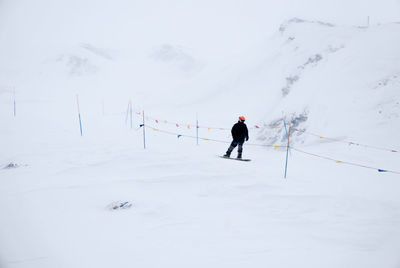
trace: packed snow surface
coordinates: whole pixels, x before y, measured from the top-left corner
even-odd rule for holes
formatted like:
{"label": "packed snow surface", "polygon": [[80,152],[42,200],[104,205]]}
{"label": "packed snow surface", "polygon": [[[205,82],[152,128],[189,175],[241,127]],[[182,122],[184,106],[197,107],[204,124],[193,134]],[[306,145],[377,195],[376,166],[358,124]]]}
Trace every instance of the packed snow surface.
{"label": "packed snow surface", "polygon": [[[266,1],[198,1],[101,1],[5,1],[0,1],[0,196],[0,268],[169,267],[379,268],[400,268],[400,145],[397,137],[400,127],[400,36],[399,1],[324,1],[308,0],[292,2],[286,0],[279,4]],[[239,115],[245,115],[251,138],[244,146],[244,158],[252,158],[251,162],[231,161],[217,157],[224,154],[230,143],[230,129]],[[287,178],[284,178],[288,127],[292,148],[288,153]],[[83,128],[80,136],[77,100]],[[144,150],[143,129],[147,136]]]}

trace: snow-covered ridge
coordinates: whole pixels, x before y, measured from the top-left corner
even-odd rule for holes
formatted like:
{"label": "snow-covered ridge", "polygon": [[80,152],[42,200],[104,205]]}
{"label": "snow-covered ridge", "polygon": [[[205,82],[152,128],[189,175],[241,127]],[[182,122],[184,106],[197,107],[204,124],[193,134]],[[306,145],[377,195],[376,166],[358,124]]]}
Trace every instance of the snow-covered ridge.
{"label": "snow-covered ridge", "polygon": [[279,30],[282,33],[284,33],[291,24],[304,23],[317,24],[323,26],[332,27],[336,26],[333,24],[328,22],[316,21],[310,21],[298,18],[293,18],[286,21],[280,25]]}
{"label": "snow-covered ridge", "polygon": [[[284,119],[291,123],[296,127],[334,135],[350,135],[378,143],[388,143],[387,134],[395,130],[400,122],[399,98],[400,100],[398,65],[400,54],[396,52],[396,47],[400,47],[400,39],[398,35],[393,35],[393,31],[400,31],[399,25],[395,23],[363,28],[348,26],[336,26],[332,24],[318,21],[307,21],[296,18],[283,23],[279,30],[281,34],[274,37],[275,47],[268,53],[281,55],[269,63],[269,67],[265,72],[272,71],[277,75],[272,78],[277,81],[265,81],[267,89],[269,84],[281,85],[281,89],[275,88],[276,95],[273,112],[266,116],[267,126],[272,126]],[[265,133],[261,134],[260,139],[270,144],[281,139],[282,133],[271,132],[270,128],[266,128]],[[303,143],[305,138],[300,135],[292,141]],[[381,136],[368,137],[372,129]],[[391,141],[396,142],[392,136]]]}

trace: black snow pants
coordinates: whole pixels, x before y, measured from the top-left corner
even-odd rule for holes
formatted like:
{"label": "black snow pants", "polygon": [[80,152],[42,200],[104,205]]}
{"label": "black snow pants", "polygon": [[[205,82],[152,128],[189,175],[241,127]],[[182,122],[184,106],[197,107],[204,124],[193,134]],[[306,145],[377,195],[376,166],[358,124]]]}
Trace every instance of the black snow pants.
{"label": "black snow pants", "polygon": [[238,146],[238,156],[240,156],[241,157],[243,149],[243,143],[234,141],[232,141],[232,142],[226,153],[228,155],[230,155],[235,147]]}

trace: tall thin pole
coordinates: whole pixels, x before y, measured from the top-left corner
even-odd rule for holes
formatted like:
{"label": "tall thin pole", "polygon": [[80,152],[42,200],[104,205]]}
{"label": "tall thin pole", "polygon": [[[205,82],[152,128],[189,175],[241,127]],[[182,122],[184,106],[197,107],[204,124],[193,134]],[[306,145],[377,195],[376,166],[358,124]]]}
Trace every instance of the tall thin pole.
{"label": "tall thin pole", "polygon": [[[289,149],[290,147],[290,139],[291,129],[291,125],[289,125],[289,130],[287,134],[287,140],[288,138],[287,145],[286,159],[285,168],[285,172],[284,177],[286,180],[287,174],[288,158]],[[286,128],[286,123],[284,120],[285,130]]]}
{"label": "tall thin pole", "polygon": [[80,111],[79,100],[78,95],[76,95],[77,105],[78,111],[78,115],[80,127],[80,132],[81,136],[83,136],[82,127],[81,116]]}
{"label": "tall thin pole", "polygon": [[199,145],[199,130],[198,119],[198,115],[196,112],[196,144]]}
{"label": "tall thin pole", "polygon": [[284,126],[286,135],[287,140],[288,138],[288,132],[287,128],[286,121],[282,121],[284,122]]}
{"label": "tall thin pole", "polygon": [[143,125],[142,123],[143,131],[143,139],[144,149],[146,149],[146,145],[145,132],[145,113],[143,110]]}

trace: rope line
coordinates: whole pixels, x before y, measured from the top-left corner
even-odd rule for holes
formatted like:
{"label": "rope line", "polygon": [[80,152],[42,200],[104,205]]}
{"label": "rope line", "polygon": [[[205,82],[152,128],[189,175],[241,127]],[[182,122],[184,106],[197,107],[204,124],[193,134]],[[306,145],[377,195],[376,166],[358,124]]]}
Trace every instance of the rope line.
{"label": "rope line", "polygon": [[[163,123],[171,125],[175,125],[177,127],[187,127],[189,130],[192,126],[196,129],[196,125],[196,124],[185,123],[173,122],[166,120],[162,120],[155,118],[151,116],[146,115],[146,119],[148,120],[150,119],[157,123]],[[201,128],[211,130],[219,130],[230,131],[231,129],[232,128],[220,127],[215,127],[200,125],[197,126],[199,128]],[[252,126],[254,127],[249,127],[249,129],[260,129],[262,128],[257,125]],[[141,115],[141,112],[139,111],[135,111],[135,114],[139,116]]]}
{"label": "rope line", "polygon": [[[323,139],[335,142],[346,143],[344,144],[352,145],[384,151],[396,153],[400,151],[396,149],[390,149],[378,146],[365,144],[360,143],[351,141],[346,141],[334,138],[327,137],[304,130],[296,128],[292,130],[303,133]],[[157,123],[163,123],[171,125],[175,125],[177,127],[185,127],[188,129],[195,128],[199,128],[211,130],[218,130],[229,131],[231,128],[221,127],[214,127],[199,125],[192,124],[172,122],[165,120],[160,120],[150,116],[146,115],[146,120],[150,119]],[[266,126],[265,124],[261,124],[265,127],[261,127],[258,125],[254,125],[253,127],[249,127],[249,129],[263,129],[268,128],[276,130],[282,128],[282,126]],[[247,145],[252,145],[268,147],[274,147],[274,145],[249,144]],[[139,111],[135,110],[135,114],[139,115],[143,114]],[[185,136],[192,138],[196,138],[194,136],[186,135],[180,135]],[[221,142],[226,142],[224,141],[218,141]],[[216,141],[218,140],[213,140]]]}
{"label": "rope line", "polygon": [[[400,174],[400,171],[391,170],[383,169],[378,168],[365,165],[352,162],[345,161],[339,160],[329,157],[320,155],[313,153],[307,152],[300,149],[296,148],[290,146],[289,148],[301,153],[315,157],[327,160],[332,161],[339,164],[345,164],[353,166],[375,170],[379,172],[383,172],[396,174]],[[177,138],[184,137],[196,139],[197,138],[196,136],[188,135],[181,134],[169,131],[161,130],[152,126],[146,125],[144,127],[151,129],[158,132],[167,134],[177,136]],[[274,149],[275,150],[279,148],[287,148],[287,146],[275,145],[267,145],[247,143],[247,145],[253,146],[268,147],[273,147]],[[207,138],[201,137],[198,138],[205,141],[210,141],[228,144],[232,142],[227,141]]]}
{"label": "rope line", "polygon": [[330,157],[323,156],[313,153],[307,152],[293,147],[289,147],[292,149],[298,152],[316,157],[327,160],[333,161],[337,163],[341,163],[354,166],[370,169],[376,170],[379,172],[385,172],[397,174],[400,174],[400,171],[398,171],[383,169],[378,168],[364,165],[352,162],[338,160]]}
{"label": "rope line", "polygon": [[398,151],[399,150],[390,149],[376,146],[364,144],[359,143],[350,141],[344,141],[339,139],[331,138],[320,135],[303,130],[294,128],[296,129],[293,129],[298,132],[300,132],[317,137],[321,138],[319,139],[324,139],[337,142],[345,143],[349,145],[354,145],[368,148],[385,151],[397,153]]}
{"label": "rope line", "polygon": [[[197,137],[195,136],[182,134],[174,132],[162,130],[149,125],[145,125],[145,127],[153,130],[154,131],[155,131],[167,134],[177,136],[178,138],[183,137],[191,138],[196,139]],[[250,146],[254,146],[267,147],[274,148],[275,150],[279,148],[286,148],[286,146],[276,145],[269,145],[250,143],[246,143],[246,145]],[[230,144],[232,142],[230,141],[214,139],[209,138],[199,137],[199,139],[207,141],[212,141],[222,143]]]}

